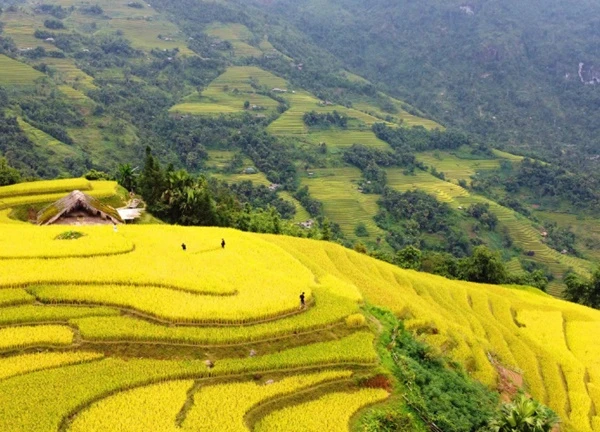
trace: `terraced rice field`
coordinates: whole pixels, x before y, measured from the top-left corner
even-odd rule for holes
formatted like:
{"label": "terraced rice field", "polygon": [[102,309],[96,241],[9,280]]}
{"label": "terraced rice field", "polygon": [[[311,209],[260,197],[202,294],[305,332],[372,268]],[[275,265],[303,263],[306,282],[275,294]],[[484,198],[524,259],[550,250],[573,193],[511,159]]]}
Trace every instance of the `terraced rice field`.
{"label": "terraced rice field", "polygon": [[356,238],[354,231],[358,223],[364,223],[369,233],[369,241],[375,241],[377,237],[383,236],[383,231],[375,224],[373,217],[378,211],[377,201],[380,196],[358,192],[358,182],[363,176],[358,168],[346,168],[315,169],[313,177],[302,178],[302,185],[307,185],[312,196],[323,203],[324,214],[333,221],[339,224],[343,232],[351,238]]}
{"label": "terraced rice field", "polygon": [[377,138],[374,133],[369,130],[365,131],[347,130],[323,130],[325,131],[311,132],[307,137],[308,141],[316,145],[324,142],[329,147],[333,147],[341,149],[350,147],[354,144],[358,144],[383,150],[390,150],[390,146],[385,142]]}
{"label": "terraced rice field", "polygon": [[36,146],[40,153],[49,155],[51,160],[55,161],[55,166],[60,166],[66,158],[78,158],[81,153],[79,150],[60,141],[40,130],[34,127],[20,118],[18,118],[18,122],[21,129],[25,134]]}
{"label": "terraced rice field", "polygon": [[205,114],[209,115],[235,113],[246,111],[243,102],[248,101],[251,106],[264,107],[266,110],[255,110],[249,109],[248,112],[259,114],[272,113],[279,103],[265,95],[258,94],[250,82],[255,82],[260,86],[269,89],[285,84],[284,80],[256,67],[231,67],[224,73],[214,80],[201,94],[195,93],[188,96],[179,104],[171,108],[171,112],[183,113],[200,115]]}
{"label": "terraced rice field", "polygon": [[408,127],[421,126],[429,130],[436,129],[444,130],[443,126],[432,120],[416,116],[407,112],[402,108],[405,104],[398,100],[382,94],[382,96],[391,102],[396,107],[397,113],[391,114],[383,111],[378,107],[369,101],[360,99],[353,101],[353,107],[358,110],[381,119],[385,119],[389,116],[391,116],[394,123],[400,123],[404,126]]}
{"label": "terraced rice field", "polygon": [[96,87],[93,82],[93,78],[81,70],[75,65],[75,60],[67,58],[62,59],[52,58],[44,58],[43,63],[56,71],[55,77],[58,82],[63,82],[74,89],[76,89],[81,92],[97,88]]}
{"label": "terraced rice field", "polygon": [[566,430],[597,431],[600,423],[594,407],[598,405],[598,385],[600,381],[600,358],[592,338],[600,328],[597,323],[600,318],[600,312],[552,298],[536,290],[506,288],[446,280],[440,277],[411,271],[403,271],[391,265],[377,262],[348,250],[325,244],[321,251],[316,248],[318,242],[274,237],[274,241],[296,256],[317,275],[334,275],[358,286],[365,297],[371,303],[388,307],[404,318],[406,327],[420,334],[422,338],[464,364],[473,376],[490,385],[496,384],[497,374],[488,357],[492,355],[505,365],[523,373],[528,392],[554,409],[560,416]]}
{"label": "terraced rice field", "polygon": [[359,122],[349,123],[349,130],[366,130],[375,123],[381,123],[382,120],[358,110],[337,105],[332,105],[324,106],[319,103],[319,99],[307,92],[298,90],[294,93],[288,92],[281,95],[289,102],[290,108],[269,126],[268,130],[272,133],[278,135],[304,135],[308,133],[308,129],[304,123],[302,117],[306,112],[315,111],[321,113],[336,111],[358,121]]}
{"label": "terraced rice field", "polygon": [[110,181],[90,181],[83,179],[67,179],[65,180],[54,180],[24,183],[0,188],[0,209],[7,209],[27,204],[53,202],[61,198],[73,190],[79,190],[83,191],[87,194],[97,198],[110,197],[115,195],[117,187],[116,182]]}
{"label": "terraced rice field", "polygon": [[500,159],[465,159],[459,158],[449,152],[435,151],[430,152],[422,152],[417,154],[417,160],[423,162],[428,166],[435,167],[439,172],[443,172],[446,178],[455,182],[460,180],[464,180],[470,183],[470,177],[481,171],[494,170],[500,168]]}
{"label": "terraced rice field", "polygon": [[[500,227],[506,227],[515,244],[522,248],[524,252],[531,251],[535,254],[532,259],[548,266],[554,275],[559,278],[570,268],[581,274],[588,275],[591,269],[591,264],[587,261],[571,256],[562,254],[547,246],[542,240],[540,230],[534,227],[531,221],[514,211],[485,198],[469,192],[456,184],[441,180],[425,172],[419,172],[415,175],[404,175],[400,169],[387,169],[388,184],[395,189],[402,191],[418,189],[436,197],[440,201],[447,203],[456,209],[461,208],[466,208],[472,204],[481,202],[489,204],[491,211],[498,216]],[[551,292],[555,294],[561,294],[556,288]]]}
{"label": "terraced rice field", "polygon": [[[225,41],[229,41],[233,47],[234,55],[237,57],[255,57],[262,56],[263,52],[260,48],[255,47],[249,44],[253,37],[253,34],[249,31],[247,27],[241,24],[233,24],[213,23],[206,29],[205,33],[215,38]],[[266,49],[273,49],[271,45],[269,44]]]}
{"label": "terraced rice field", "polygon": [[54,45],[34,37],[35,30],[39,28],[43,28],[43,22],[45,18],[43,15],[37,15],[28,9],[12,11],[6,10],[0,17],[0,21],[4,22],[4,28],[3,33],[11,38],[19,49],[32,49],[39,46],[43,47],[48,50],[56,50]]}
{"label": "terraced rice field", "polygon": [[[0,224],[0,236],[25,239],[3,243],[0,266],[0,430],[10,432],[182,430],[297,430],[294,421],[302,412],[307,430],[348,430],[349,418],[356,410],[389,397],[385,390],[361,388],[357,383],[377,372],[377,356],[373,346],[374,335],[368,328],[350,326],[347,317],[359,315],[362,300],[393,310],[422,338],[463,364],[473,376],[494,387],[498,378],[488,356],[523,372],[529,392],[559,413],[566,428],[585,432],[600,432],[600,419],[593,408],[600,403],[600,354],[594,341],[600,327],[600,312],[567,303],[530,289],[516,289],[467,283],[400,269],[328,242],[244,233],[229,229],[162,226],[121,226],[116,234],[110,227],[77,227],[87,235],[67,245],[53,235],[62,228]],[[0,196],[35,200],[42,189],[49,196],[71,184],[86,188],[80,179],[0,188]],[[307,292],[308,306],[298,309],[298,294]],[[227,249],[220,249],[220,239],[227,239]],[[325,406],[331,415],[318,416]],[[178,246],[184,241],[189,246],[185,252]]]}
{"label": "terraced rice field", "polygon": [[0,53],[0,85],[11,86],[32,86],[36,80],[44,76],[44,74],[21,62],[12,59]]}
{"label": "terraced rice field", "polygon": [[[175,24],[167,21],[161,17],[157,16],[151,19],[146,15],[139,17],[115,18],[111,20],[109,25],[111,29],[122,31],[125,37],[131,41],[133,47],[147,51],[154,49],[158,49],[162,50],[166,49],[171,50],[177,48],[181,55],[194,55],[196,54],[187,47],[187,39]],[[158,38],[159,34],[162,38]]]}

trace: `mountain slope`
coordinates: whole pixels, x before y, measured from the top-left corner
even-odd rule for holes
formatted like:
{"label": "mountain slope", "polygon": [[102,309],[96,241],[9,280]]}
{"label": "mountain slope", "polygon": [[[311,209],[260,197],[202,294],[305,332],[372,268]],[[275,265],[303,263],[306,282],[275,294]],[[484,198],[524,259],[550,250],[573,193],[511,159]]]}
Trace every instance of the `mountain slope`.
{"label": "mountain slope", "polygon": [[[600,365],[595,338],[600,325],[600,311],[558,300],[532,288],[479,285],[401,269],[329,242],[241,232],[223,228],[188,228],[169,226],[122,226],[71,227],[85,235],[72,241],[55,238],[69,228],[58,226],[0,225],[2,244],[0,262],[0,347],[1,353],[0,428],[7,431],[55,431],[63,427],[76,431],[77,425],[121,421],[124,430],[144,423],[144,413],[158,423],[172,424],[185,403],[186,389],[197,397],[225,378],[230,385],[254,384],[248,378],[275,381],[308,373],[324,373],[331,385],[309,395],[309,399],[339,390],[350,396],[357,388],[339,377],[368,377],[377,370],[378,360],[373,347],[374,331],[365,327],[360,308],[362,301],[392,310],[417,337],[459,362],[470,374],[492,388],[498,386],[497,364],[522,372],[529,392],[560,414],[565,431],[599,431],[600,420],[594,409],[600,402]],[[73,184],[85,188],[84,180],[36,183],[0,189],[0,194],[22,202],[35,201]],[[239,395],[247,393],[235,392],[221,402],[240,405],[235,417],[219,416],[220,422],[238,422],[250,408]],[[203,404],[190,405],[182,425],[192,431],[194,418],[206,418]],[[170,393],[177,380],[197,380],[200,386],[181,382],[182,392]],[[299,310],[297,303],[299,293],[306,292],[307,308]],[[126,415],[128,407],[140,403],[134,414]],[[312,389],[313,381],[307,377],[303,385]],[[115,185],[97,183],[98,190]],[[225,249],[220,248],[221,237],[228,241]],[[185,252],[179,246],[182,240],[189,246]],[[33,354],[42,345],[46,352]]]}
{"label": "mountain slope", "polygon": [[[573,4],[555,0],[492,2],[488,1],[444,2],[429,0],[422,2],[379,0],[364,2],[352,0],[277,0],[270,2],[255,1],[274,16],[291,20],[316,43],[340,59],[347,68],[385,86],[393,94],[397,94],[425,110],[447,125],[459,126],[497,145],[519,152],[540,155],[547,159],[592,169],[597,165],[588,158],[599,153],[600,146],[595,132],[599,126],[596,116],[590,116],[598,102],[599,91],[594,82],[600,60],[596,48],[600,35],[597,31],[598,3],[590,1]],[[285,44],[284,37],[276,41]]]}

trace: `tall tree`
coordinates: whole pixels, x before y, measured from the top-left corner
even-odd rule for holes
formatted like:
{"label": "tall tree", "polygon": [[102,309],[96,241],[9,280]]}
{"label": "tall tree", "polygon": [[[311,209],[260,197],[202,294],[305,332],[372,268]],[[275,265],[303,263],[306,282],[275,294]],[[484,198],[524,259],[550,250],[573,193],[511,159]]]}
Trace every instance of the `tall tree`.
{"label": "tall tree", "polygon": [[119,184],[129,191],[134,191],[136,183],[135,169],[130,164],[126,163],[127,164],[120,164],[117,169],[117,180]]}
{"label": "tall tree", "polygon": [[152,154],[152,151],[150,147],[146,147],[146,151],[144,167],[140,176],[139,182],[140,190],[142,196],[150,208],[153,208],[159,201],[166,187],[165,175],[157,161]]}

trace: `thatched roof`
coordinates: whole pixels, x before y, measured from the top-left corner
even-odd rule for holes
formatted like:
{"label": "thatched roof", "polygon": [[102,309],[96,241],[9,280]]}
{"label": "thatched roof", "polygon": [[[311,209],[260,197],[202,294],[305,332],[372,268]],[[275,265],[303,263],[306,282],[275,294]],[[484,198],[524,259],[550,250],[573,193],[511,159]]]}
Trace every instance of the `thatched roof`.
{"label": "thatched roof", "polygon": [[86,194],[78,190],[76,190],[43,209],[37,214],[37,225],[48,225],[53,223],[63,216],[75,210],[83,210],[92,215],[117,223],[124,223],[117,210],[110,206],[101,202],[97,199]]}

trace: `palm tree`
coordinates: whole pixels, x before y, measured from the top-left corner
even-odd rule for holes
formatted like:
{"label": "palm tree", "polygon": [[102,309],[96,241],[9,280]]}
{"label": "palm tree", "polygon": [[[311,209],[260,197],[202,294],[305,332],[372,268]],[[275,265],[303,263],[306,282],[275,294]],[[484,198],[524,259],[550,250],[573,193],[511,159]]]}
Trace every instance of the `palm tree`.
{"label": "palm tree", "polygon": [[134,188],[136,178],[135,172],[136,168],[133,168],[130,164],[122,164],[118,166],[117,177],[119,184],[129,191],[132,191]]}
{"label": "palm tree", "polygon": [[493,432],[550,432],[559,420],[555,413],[551,410],[538,402],[521,393],[513,402],[504,405],[496,418],[490,423],[490,430]]}

